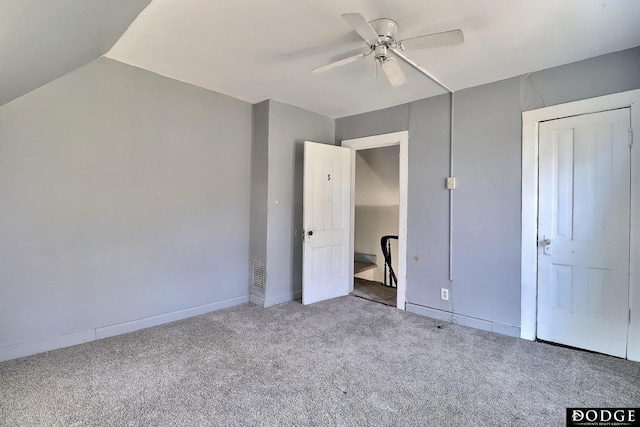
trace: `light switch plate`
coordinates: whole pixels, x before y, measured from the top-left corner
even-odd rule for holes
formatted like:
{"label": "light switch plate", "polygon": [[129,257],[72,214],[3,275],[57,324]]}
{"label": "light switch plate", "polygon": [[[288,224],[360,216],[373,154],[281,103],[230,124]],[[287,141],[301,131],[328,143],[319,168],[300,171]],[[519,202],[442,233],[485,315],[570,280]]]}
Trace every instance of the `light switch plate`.
{"label": "light switch plate", "polygon": [[450,190],[455,189],[456,184],[455,179],[455,177],[447,177],[446,180],[446,189]]}

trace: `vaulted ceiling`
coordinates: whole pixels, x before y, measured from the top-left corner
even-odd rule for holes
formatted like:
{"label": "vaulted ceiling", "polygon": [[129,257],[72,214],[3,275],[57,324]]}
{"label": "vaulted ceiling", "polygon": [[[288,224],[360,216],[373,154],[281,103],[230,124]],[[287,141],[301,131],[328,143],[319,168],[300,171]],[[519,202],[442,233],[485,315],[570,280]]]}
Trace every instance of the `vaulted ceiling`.
{"label": "vaulted ceiling", "polygon": [[149,0],[0,0],[0,106],[105,54],[121,36],[138,14],[149,4]]}
{"label": "vaulted ceiling", "polygon": [[378,109],[444,93],[442,88],[405,64],[400,64],[408,79],[407,84],[393,89],[371,57],[320,74],[312,73],[311,69],[348,56],[367,51],[365,43],[340,16],[345,12],[358,12],[368,20],[383,17],[393,18],[399,24],[399,39],[458,28],[464,32],[465,40],[461,45],[410,51],[405,53],[454,91],[640,45],[640,2],[625,0],[546,0],[527,1],[497,0],[335,0],[310,1],[290,0],[179,0],[135,0],[0,0],[0,105],[103,54],[110,58],[253,103],[268,99],[273,99],[333,117],[339,117]]}

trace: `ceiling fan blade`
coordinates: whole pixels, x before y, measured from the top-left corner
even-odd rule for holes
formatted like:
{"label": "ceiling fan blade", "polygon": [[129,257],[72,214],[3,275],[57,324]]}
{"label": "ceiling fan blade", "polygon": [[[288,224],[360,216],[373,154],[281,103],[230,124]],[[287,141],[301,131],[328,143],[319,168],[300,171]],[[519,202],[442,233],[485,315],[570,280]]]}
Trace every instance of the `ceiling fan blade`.
{"label": "ceiling fan blade", "polygon": [[379,36],[377,33],[361,14],[355,13],[346,13],[341,15],[354,30],[369,44],[377,40]]}
{"label": "ceiling fan blade", "polygon": [[363,53],[345,58],[329,64],[313,69],[312,72],[316,73],[320,73],[351,63],[368,56],[368,53]]}
{"label": "ceiling fan blade", "polygon": [[389,58],[381,64],[383,70],[392,86],[395,87],[401,86],[407,82],[406,76],[400,67],[398,62],[393,58]]}
{"label": "ceiling fan blade", "polygon": [[408,50],[412,50],[419,49],[449,46],[463,43],[464,39],[464,33],[459,29],[448,31],[415,37],[403,40],[399,42],[399,45]]}

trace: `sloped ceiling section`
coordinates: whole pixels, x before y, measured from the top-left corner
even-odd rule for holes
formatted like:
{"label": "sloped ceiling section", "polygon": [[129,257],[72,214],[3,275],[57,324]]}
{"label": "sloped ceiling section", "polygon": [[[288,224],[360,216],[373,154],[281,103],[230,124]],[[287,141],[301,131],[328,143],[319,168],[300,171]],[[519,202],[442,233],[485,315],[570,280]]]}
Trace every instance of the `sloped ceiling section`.
{"label": "sloped ceiling section", "polygon": [[150,0],[5,0],[0,0],[0,106],[45,84],[106,53],[121,36],[142,10],[149,4]]}
{"label": "sloped ceiling section", "polygon": [[401,61],[400,65],[409,80],[407,84],[393,89],[371,57],[320,74],[312,73],[312,69],[368,50],[366,44],[341,17],[342,13],[357,12],[368,20],[383,17],[393,18],[398,22],[400,39],[459,28],[464,31],[465,41],[460,45],[408,51],[407,55],[455,91],[638,46],[640,42],[640,0],[546,0],[524,1],[490,0],[325,0],[317,1],[273,0],[0,0],[0,106],[102,55],[127,64],[253,103],[272,99],[332,117],[341,117],[385,108],[444,93],[444,89]]}

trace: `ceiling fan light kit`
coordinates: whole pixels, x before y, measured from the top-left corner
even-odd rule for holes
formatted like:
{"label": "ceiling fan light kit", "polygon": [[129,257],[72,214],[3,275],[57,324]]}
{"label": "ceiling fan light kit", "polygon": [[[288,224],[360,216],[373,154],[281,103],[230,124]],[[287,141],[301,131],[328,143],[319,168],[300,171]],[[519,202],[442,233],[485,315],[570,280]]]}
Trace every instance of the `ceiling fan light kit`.
{"label": "ceiling fan light kit", "polygon": [[[406,77],[395,57],[399,58],[450,92],[453,91],[404,54],[403,52],[409,49],[420,49],[461,44],[464,40],[463,33],[460,29],[425,35],[402,40],[397,39],[399,27],[395,20],[387,18],[380,18],[367,22],[363,16],[357,13],[347,13],[342,15],[343,19],[362,37],[367,44],[370,51],[342,59],[332,63],[316,68],[312,72],[321,73],[356,61],[373,54],[375,61],[382,69],[393,87],[401,86],[407,82]],[[391,51],[395,56],[390,56]]]}

